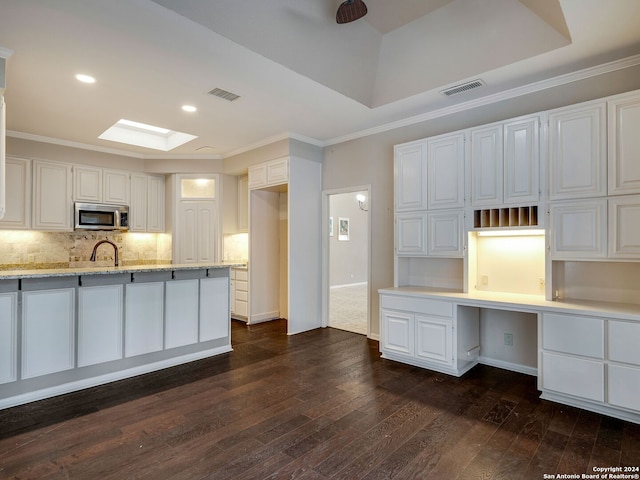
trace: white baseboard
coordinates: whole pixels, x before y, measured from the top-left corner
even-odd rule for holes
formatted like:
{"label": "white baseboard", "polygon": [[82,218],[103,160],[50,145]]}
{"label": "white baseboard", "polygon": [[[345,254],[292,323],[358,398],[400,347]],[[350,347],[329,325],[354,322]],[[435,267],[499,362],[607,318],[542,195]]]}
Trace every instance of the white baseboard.
{"label": "white baseboard", "polygon": [[330,286],[330,289],[336,289],[350,287],[365,285],[367,285],[368,282],[357,282],[359,283],[345,284]]}
{"label": "white baseboard", "polygon": [[532,367],[523,365],[490,358],[480,356],[477,361],[481,364],[516,372],[538,377],[537,376],[538,374],[537,368]]}
{"label": "white baseboard", "polygon": [[259,314],[252,314],[249,319],[248,324],[253,324],[265,322],[281,318],[280,317],[280,311],[273,311],[271,312],[267,312]]}

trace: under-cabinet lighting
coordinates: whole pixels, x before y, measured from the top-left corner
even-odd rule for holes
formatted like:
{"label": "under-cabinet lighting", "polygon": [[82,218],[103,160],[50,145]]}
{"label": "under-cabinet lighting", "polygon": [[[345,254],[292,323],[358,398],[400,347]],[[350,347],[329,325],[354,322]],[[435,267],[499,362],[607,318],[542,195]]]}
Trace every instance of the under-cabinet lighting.
{"label": "under-cabinet lighting", "polygon": [[478,236],[488,237],[505,236],[542,236],[545,234],[545,230],[541,229],[521,229],[513,230],[501,229],[496,230],[485,230],[476,232]]}

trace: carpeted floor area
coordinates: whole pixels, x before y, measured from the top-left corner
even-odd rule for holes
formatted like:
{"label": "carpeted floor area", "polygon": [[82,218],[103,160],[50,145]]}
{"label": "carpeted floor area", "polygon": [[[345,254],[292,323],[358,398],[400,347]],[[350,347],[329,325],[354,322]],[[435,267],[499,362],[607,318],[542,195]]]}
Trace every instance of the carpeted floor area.
{"label": "carpeted floor area", "polygon": [[345,286],[331,287],[330,294],[329,326],[335,328],[366,335],[367,333],[367,301],[368,283]]}

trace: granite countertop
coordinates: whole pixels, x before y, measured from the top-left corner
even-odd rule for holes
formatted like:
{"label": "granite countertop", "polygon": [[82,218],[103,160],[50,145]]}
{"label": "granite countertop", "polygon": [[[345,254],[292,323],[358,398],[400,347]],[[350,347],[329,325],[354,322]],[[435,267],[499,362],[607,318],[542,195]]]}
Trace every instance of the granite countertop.
{"label": "granite countertop", "polygon": [[239,267],[246,266],[242,264],[221,262],[222,263],[200,263],[178,264],[145,265],[119,266],[104,266],[72,268],[20,270],[12,270],[0,271],[0,280],[55,277],[93,275],[127,273],[144,272],[186,270],[194,270],[224,268]]}

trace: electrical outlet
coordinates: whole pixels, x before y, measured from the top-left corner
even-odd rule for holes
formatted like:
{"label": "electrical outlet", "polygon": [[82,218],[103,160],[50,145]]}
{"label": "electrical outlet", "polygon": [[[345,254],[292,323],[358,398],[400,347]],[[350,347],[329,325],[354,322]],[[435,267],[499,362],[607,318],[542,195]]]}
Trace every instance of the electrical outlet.
{"label": "electrical outlet", "polygon": [[540,277],[539,280],[539,284],[540,288],[544,288],[545,286],[545,279],[542,277]]}
{"label": "electrical outlet", "polygon": [[513,334],[509,333],[504,333],[504,344],[507,346],[513,346]]}
{"label": "electrical outlet", "polygon": [[483,286],[487,286],[488,284],[488,275],[481,275],[481,283]]}

